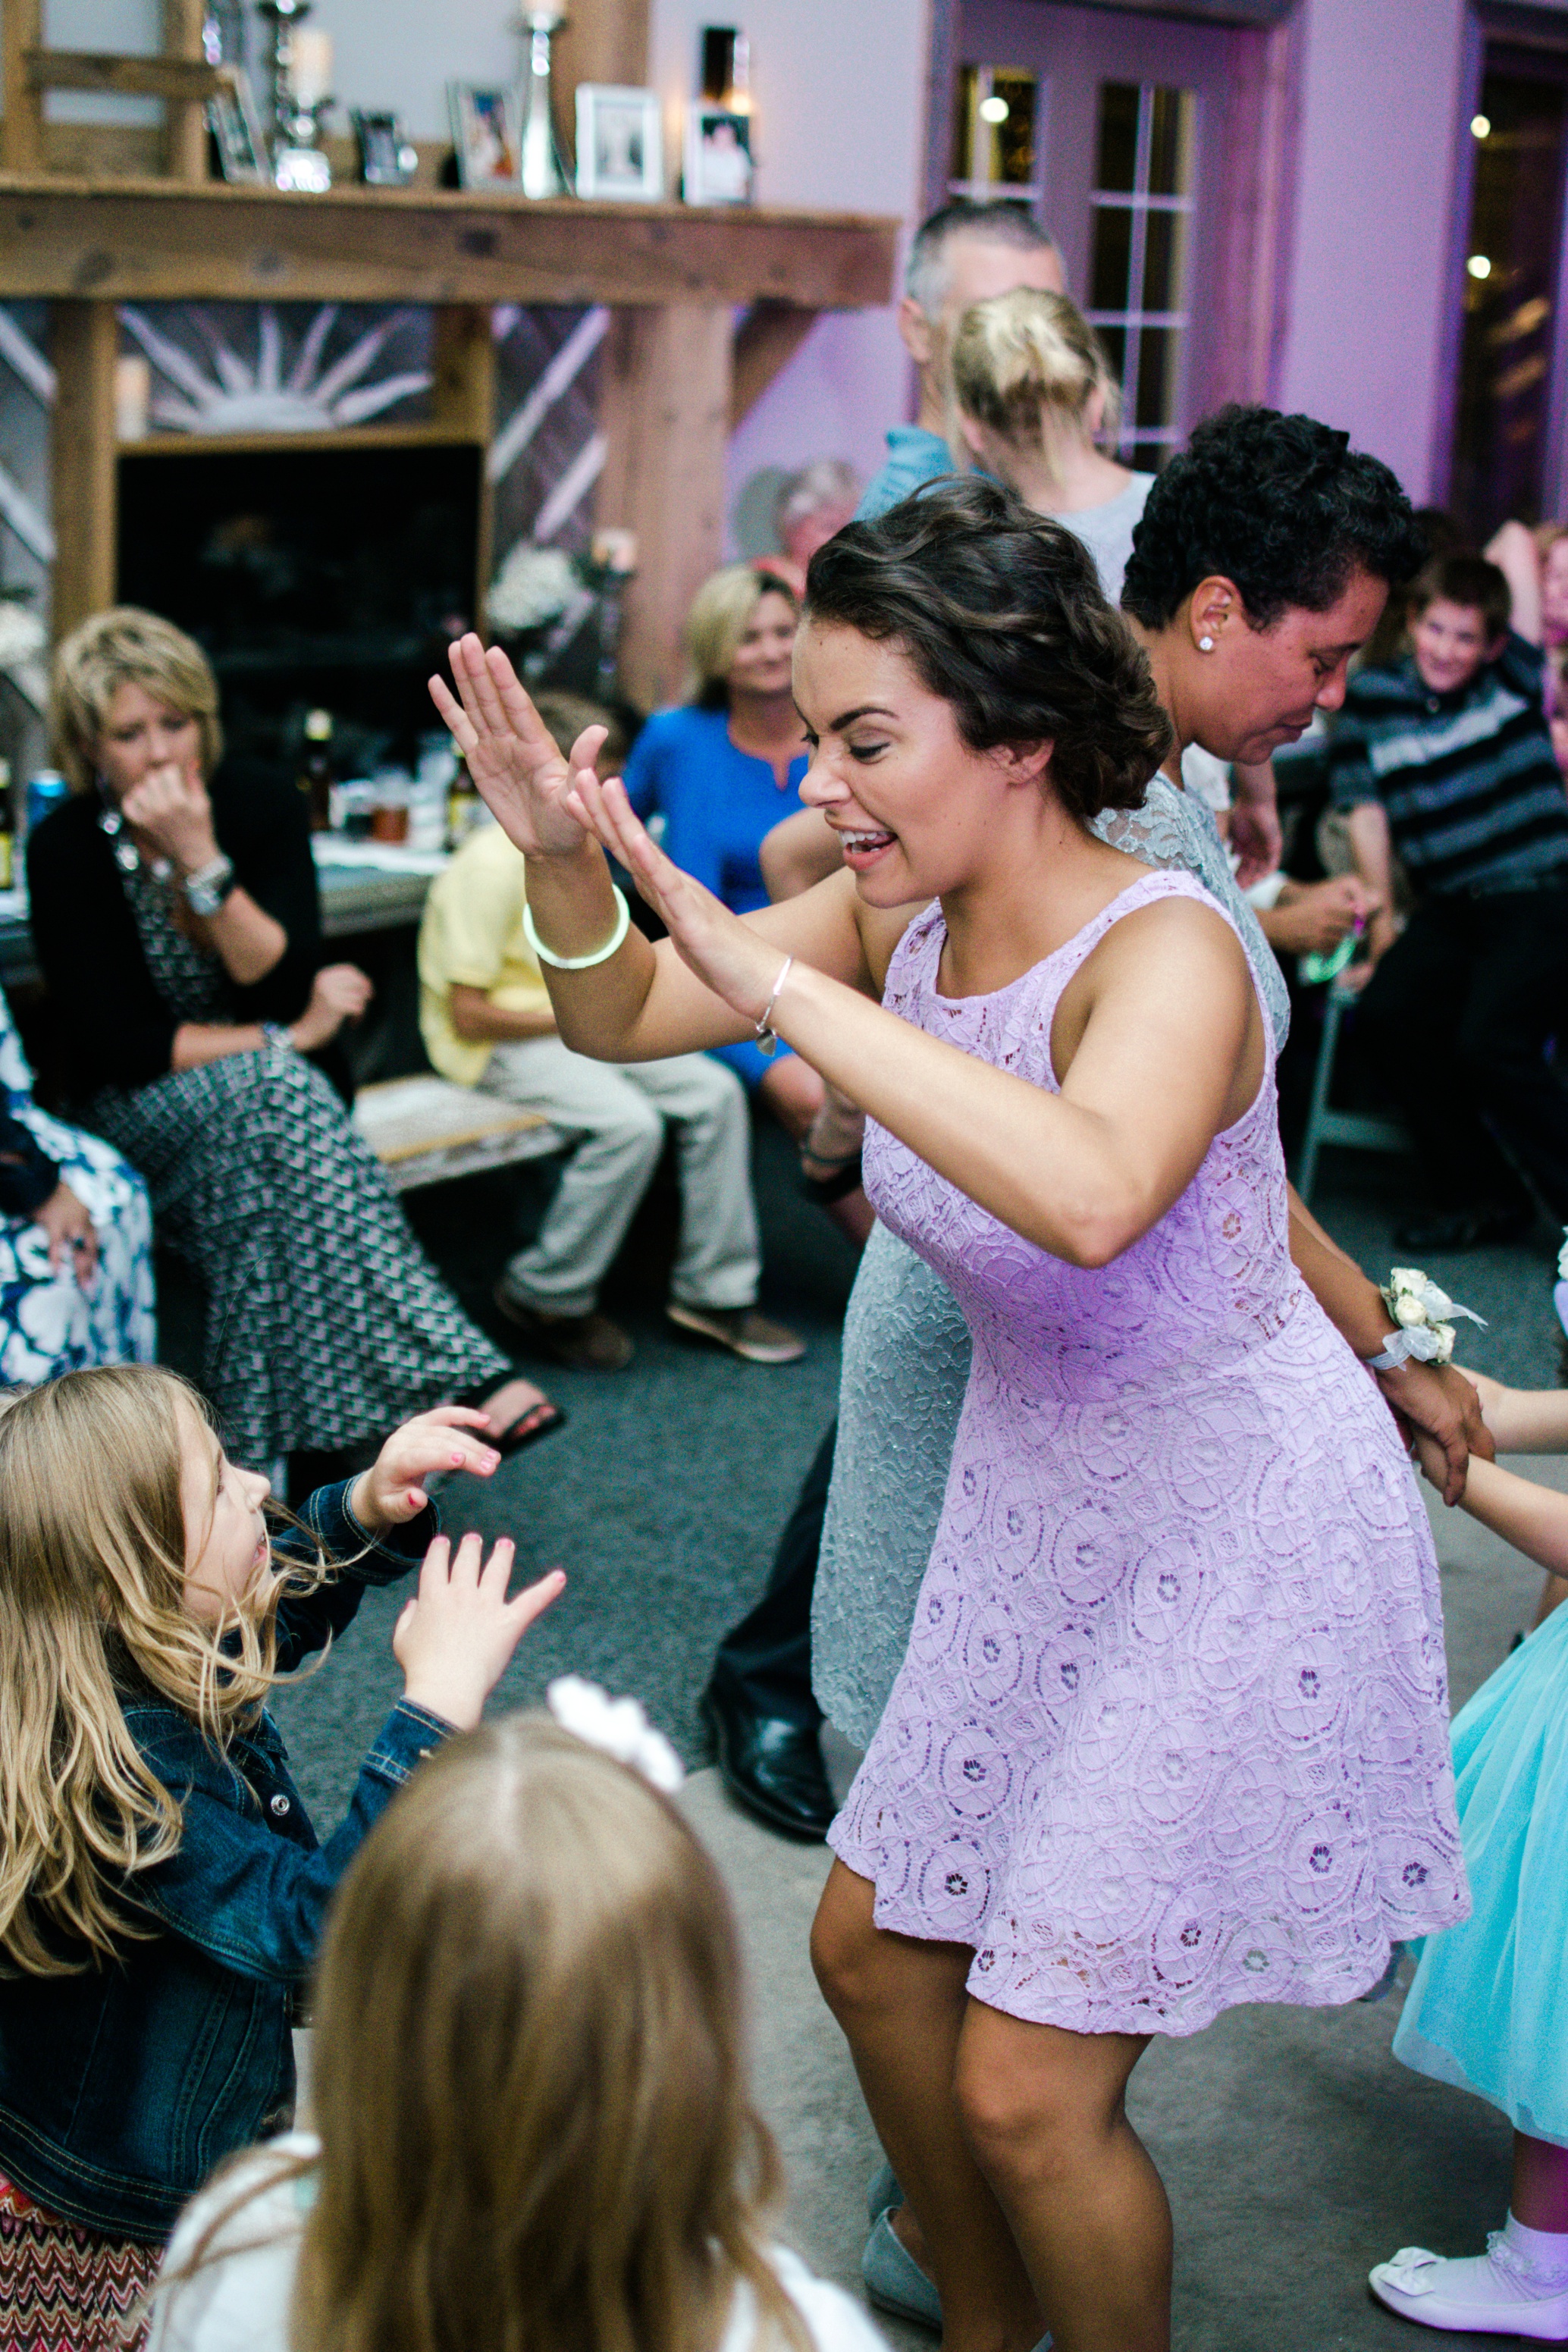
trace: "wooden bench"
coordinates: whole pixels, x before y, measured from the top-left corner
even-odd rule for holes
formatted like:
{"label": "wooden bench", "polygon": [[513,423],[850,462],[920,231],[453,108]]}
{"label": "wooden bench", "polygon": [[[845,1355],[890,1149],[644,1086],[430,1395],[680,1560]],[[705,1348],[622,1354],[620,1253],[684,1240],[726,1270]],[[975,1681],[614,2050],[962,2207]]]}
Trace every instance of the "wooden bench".
{"label": "wooden bench", "polygon": [[538,1114],[427,1073],[367,1086],[358,1090],[353,1109],[354,1125],[384,1170],[394,1190],[402,1192],[464,1175],[537,1159],[562,1148],[566,1139]]}

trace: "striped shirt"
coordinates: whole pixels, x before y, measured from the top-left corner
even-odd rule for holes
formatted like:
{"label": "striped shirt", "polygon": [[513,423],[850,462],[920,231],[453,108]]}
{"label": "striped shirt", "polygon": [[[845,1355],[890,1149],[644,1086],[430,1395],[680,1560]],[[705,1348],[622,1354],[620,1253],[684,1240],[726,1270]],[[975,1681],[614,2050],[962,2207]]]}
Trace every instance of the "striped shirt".
{"label": "striped shirt", "polygon": [[1363,669],[1349,680],[1343,709],[1332,726],[1330,771],[1334,806],[1344,811],[1375,801],[1386,809],[1393,844],[1420,891],[1523,888],[1568,868],[1568,801],[1542,711],[1542,652],[1510,631],[1498,659],[1483,664],[1468,687],[1441,695],[1429,690],[1411,657],[1394,669]]}

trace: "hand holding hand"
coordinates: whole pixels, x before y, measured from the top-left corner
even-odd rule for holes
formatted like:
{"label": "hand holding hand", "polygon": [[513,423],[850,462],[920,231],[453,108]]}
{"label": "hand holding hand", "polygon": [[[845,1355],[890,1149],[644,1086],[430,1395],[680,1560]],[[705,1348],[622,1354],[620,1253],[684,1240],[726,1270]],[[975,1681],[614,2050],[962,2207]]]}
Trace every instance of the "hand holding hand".
{"label": "hand holding hand", "polygon": [[477,1533],[464,1536],[454,1558],[447,1538],[438,1536],[431,1545],[421,1569],[417,1595],[408,1601],[398,1618],[393,1636],[393,1653],[405,1673],[405,1696],[463,1731],[478,1725],[487,1697],[506,1667],[523,1632],[562,1591],[566,1579],[558,1569],[508,1601],[506,1590],[516,1549],[510,1539],[498,1540],[481,1569],[482,1543]]}
{"label": "hand holding hand", "polygon": [[360,1017],[374,994],[374,985],[363,972],[349,963],[325,967],[316,974],[306,1010],[290,1026],[289,1033],[299,1052],[312,1053],[330,1043],[345,1021]]}
{"label": "hand holding hand", "polygon": [[47,1234],[49,1265],[58,1270],[69,1260],[80,1286],[87,1287],[97,1269],[100,1242],[86,1206],[63,1181],[36,1212],[33,1220]]}
{"label": "hand holding hand", "polygon": [[[583,823],[568,807],[569,764],[539,717],[503,650],[493,647],[487,652],[472,632],[449,646],[449,659],[460,702],[438,677],[428,680],[430,695],[463,754],[478,791],[515,845],[531,856],[569,856],[581,852],[586,838]],[[574,744],[570,770],[591,769],[607,730],[591,727]]]}
{"label": "hand holding hand", "polygon": [[488,1478],[502,1458],[497,1451],[470,1433],[489,1427],[489,1416],[482,1410],[447,1405],[419,1415],[395,1429],[384,1443],[374,1465],[358,1478],[350,1495],[351,1507],[362,1526],[372,1531],[409,1522],[428,1506],[425,1480],[456,1469]]}
{"label": "hand holding hand", "polygon": [[616,778],[601,783],[591,767],[575,766],[572,776],[569,804],[580,824],[627,869],[643,898],[659,915],[679,954],[699,979],[737,1013],[752,1022],[760,1018],[785,959],[699,882],[678,867],[654,841],[631,807],[623,782]]}
{"label": "hand holding hand", "polygon": [[199,770],[194,763],[186,768],[172,762],[151,770],[124,796],[121,809],[121,818],[160,855],[167,857],[188,874],[199,871],[218,855],[209,799]]}
{"label": "hand holding hand", "polygon": [[1495,1459],[1495,1444],[1483,1420],[1479,1397],[1470,1381],[1453,1365],[1425,1364],[1411,1358],[1395,1369],[1374,1375],[1407,1441],[1428,1442],[1442,1457],[1443,1472],[1436,1475],[1423,1456],[1423,1467],[1450,1507],[1462,1499],[1470,1455],[1488,1461]]}

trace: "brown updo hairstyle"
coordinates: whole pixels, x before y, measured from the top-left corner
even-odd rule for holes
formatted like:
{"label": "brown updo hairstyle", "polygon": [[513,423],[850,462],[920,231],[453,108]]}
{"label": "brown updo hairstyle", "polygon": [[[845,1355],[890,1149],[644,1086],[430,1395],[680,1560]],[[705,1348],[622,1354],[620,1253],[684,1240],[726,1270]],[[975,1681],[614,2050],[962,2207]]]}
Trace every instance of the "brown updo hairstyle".
{"label": "brown updo hairstyle", "polygon": [[805,617],[809,622],[847,626],[875,641],[896,641],[928,689],[952,704],[962,740],[974,751],[1052,741],[1048,780],[1069,814],[1087,822],[1107,808],[1139,808],[1171,738],[1145,656],[1120,614],[1104,599],[1092,557],[1076,536],[994,482],[971,478],[938,481],[876,519],[851,523],[813,556],[807,574]]}

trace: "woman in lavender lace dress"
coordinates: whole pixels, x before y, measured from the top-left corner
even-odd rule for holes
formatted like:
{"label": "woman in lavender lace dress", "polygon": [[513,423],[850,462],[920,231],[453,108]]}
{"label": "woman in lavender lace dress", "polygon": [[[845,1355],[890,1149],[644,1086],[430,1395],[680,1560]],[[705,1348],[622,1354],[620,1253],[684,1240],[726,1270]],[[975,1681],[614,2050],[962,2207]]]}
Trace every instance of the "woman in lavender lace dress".
{"label": "woman in lavender lace dress", "polygon": [[[1271,1029],[1234,926],[1188,875],[1153,873],[1088,831],[1102,807],[1137,805],[1168,734],[1148,669],[1072,537],[992,485],[970,481],[849,529],[814,559],[795,679],[814,755],[805,790],[845,837],[847,870],[804,897],[739,919],[661,856],[616,787],[594,780],[590,737],[560,759],[502,659],[468,639],[452,654],[464,707],[437,694],[483,793],[529,859],[530,903],[563,1036],[601,1057],[631,1059],[777,1032],[869,1111],[868,1179],[879,1213],[944,1276],[970,1321],[974,1364],[910,1652],[839,1823],[814,1951],[888,2152],[927,2231],[952,2352],[1026,2352],[1048,2325],[1063,2352],[1155,2352],[1168,2341],[1169,2209],[1121,2102],[1150,2035],[1190,2032],[1240,2000],[1342,2001],[1378,1979],[1393,1940],[1449,1923],[1466,1907],[1448,1764],[1437,1582],[1428,1528],[1394,1423],[1292,1265],[1273,1104]],[[670,929],[658,950],[625,929],[595,836],[620,855]],[[1382,604],[1382,585],[1352,570],[1321,625],[1353,644]]]}

